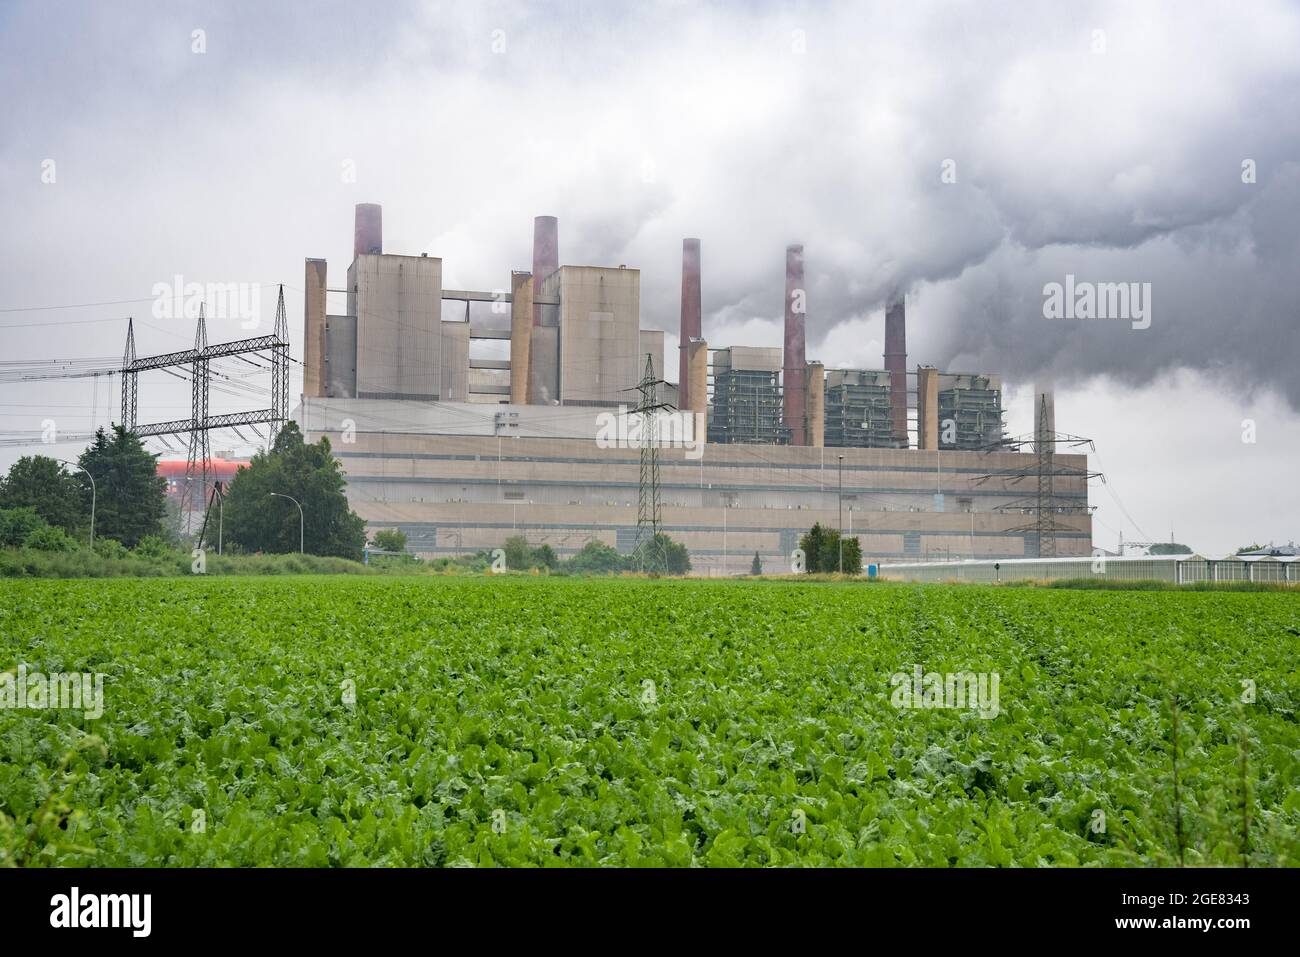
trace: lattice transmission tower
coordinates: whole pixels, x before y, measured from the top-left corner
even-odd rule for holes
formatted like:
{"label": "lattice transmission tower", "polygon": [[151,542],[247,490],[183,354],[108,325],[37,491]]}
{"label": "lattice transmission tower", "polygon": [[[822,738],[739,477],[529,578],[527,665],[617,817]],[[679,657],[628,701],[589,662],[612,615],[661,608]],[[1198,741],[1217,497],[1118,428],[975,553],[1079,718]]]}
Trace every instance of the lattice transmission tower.
{"label": "lattice transmission tower", "polygon": [[667,382],[656,376],[652,356],[648,354],[643,376],[636,389],[641,397],[635,412],[639,416],[640,432],[640,469],[638,495],[638,529],[634,554],[638,568],[644,571],[667,573],[667,553],[659,536],[661,525],[660,477],[658,458],[658,422],[660,411],[676,411],[672,404],[659,401],[658,389]]}
{"label": "lattice transmission tower", "polygon": [[[188,435],[187,463],[181,519],[183,532],[191,532],[197,524],[195,513],[200,511],[210,491],[208,478],[211,455],[209,434],[211,430],[266,423],[270,431],[268,448],[273,446],[280,427],[288,418],[289,352],[288,327],[283,290],[280,285],[273,334],[209,345],[207,338],[205,312],[201,305],[193,349],[142,358],[137,357],[133,321],[129,320],[127,338],[122,367],[122,425],[140,438],[170,435]],[[210,361],[247,355],[269,353],[271,364],[270,408],[217,415],[210,415]],[[191,383],[191,414],[189,418],[142,425],[138,424],[138,377],[141,372],[189,367]]]}
{"label": "lattice transmission tower", "polygon": [[1095,478],[1105,480],[1102,473],[1062,463],[1057,458],[1057,447],[1096,448],[1091,439],[1055,431],[1051,394],[1043,393],[1036,397],[1035,431],[1029,435],[1004,438],[984,448],[984,452],[1022,452],[1032,447],[1034,458],[1032,464],[992,470],[973,480],[972,485],[981,486],[994,479],[1001,479],[1003,487],[1016,486],[1032,478],[1036,484],[1035,494],[1014,500],[995,507],[996,512],[1015,512],[1032,515],[1033,521],[1007,529],[1008,533],[1032,533],[1035,537],[1037,558],[1057,557],[1057,534],[1079,532],[1077,528],[1061,520],[1060,516],[1092,514],[1093,509],[1085,498],[1081,503],[1076,495],[1064,495],[1058,492],[1058,479],[1067,479],[1086,482]]}

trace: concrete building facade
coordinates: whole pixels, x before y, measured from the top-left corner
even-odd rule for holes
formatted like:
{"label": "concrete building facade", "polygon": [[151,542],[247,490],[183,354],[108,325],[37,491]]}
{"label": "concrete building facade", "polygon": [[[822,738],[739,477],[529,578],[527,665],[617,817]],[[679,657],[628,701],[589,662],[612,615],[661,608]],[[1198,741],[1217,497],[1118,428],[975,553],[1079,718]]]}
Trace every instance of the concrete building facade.
{"label": "concrete building facade", "polygon": [[[523,534],[535,545],[550,544],[562,558],[594,539],[628,552],[635,542],[640,449],[597,447],[600,409],[586,407],[496,406],[462,403],[306,399],[298,412],[308,438],[328,437],[346,472],[350,504],[372,528],[400,527],[414,552],[433,557],[499,547],[510,535]],[[1032,535],[1008,530],[1026,522],[1025,515],[995,511],[1025,494],[1021,486],[976,481],[993,469],[1010,468],[1027,457],[1021,454],[825,448],[706,443],[659,450],[664,531],[688,546],[696,574],[744,574],[757,550],[769,572],[786,567],[800,536],[817,521],[835,528],[839,514],[839,455],[843,455],[844,532],[860,538],[865,561],[1032,557]],[[1090,517],[1061,516],[1075,531],[1057,536],[1061,555],[1091,554]],[[1086,481],[1058,481],[1060,499],[1087,502]],[[946,510],[934,511],[935,488],[946,495]],[[1086,457],[1061,455],[1060,461],[1082,467]],[[343,441],[347,422],[354,431]]]}

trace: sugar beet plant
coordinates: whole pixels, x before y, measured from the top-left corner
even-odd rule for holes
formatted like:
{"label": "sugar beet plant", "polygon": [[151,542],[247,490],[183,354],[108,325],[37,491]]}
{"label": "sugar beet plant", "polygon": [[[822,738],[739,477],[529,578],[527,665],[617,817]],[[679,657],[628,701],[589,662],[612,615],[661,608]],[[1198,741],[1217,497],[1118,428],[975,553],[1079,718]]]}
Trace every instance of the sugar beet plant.
{"label": "sugar beet plant", "polygon": [[[103,711],[7,706],[0,715],[0,863],[17,865],[922,865],[926,866],[1293,865],[1300,863],[1300,679],[1293,665],[1300,636],[1300,600],[1289,594],[1135,593],[775,581],[724,582],[492,578],[343,578],[18,581],[0,591],[0,669],[104,675]],[[930,707],[910,689],[912,673],[998,676],[996,716],[966,707]]]}

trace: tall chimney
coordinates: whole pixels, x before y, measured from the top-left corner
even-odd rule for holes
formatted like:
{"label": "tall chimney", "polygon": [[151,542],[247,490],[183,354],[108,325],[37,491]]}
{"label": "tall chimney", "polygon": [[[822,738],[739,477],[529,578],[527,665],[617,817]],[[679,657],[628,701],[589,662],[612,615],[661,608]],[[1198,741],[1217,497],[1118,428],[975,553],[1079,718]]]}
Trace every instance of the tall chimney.
{"label": "tall chimney", "polygon": [[682,260],[681,305],[679,337],[679,409],[695,409],[691,402],[691,378],[689,374],[688,351],[691,340],[702,338],[701,301],[700,239],[688,238],[683,240]]}
{"label": "tall chimney", "polygon": [[354,257],[364,254],[382,254],[382,208],[380,204],[361,203],[355,205],[354,236]]}
{"label": "tall chimney", "polygon": [[[534,299],[540,298],[543,281],[558,268],[558,219],[553,216],[536,216],[534,222],[534,233],[532,270]],[[533,325],[541,326],[541,304],[533,303]]]}
{"label": "tall chimney", "polygon": [[890,374],[890,405],[892,429],[896,443],[903,448],[908,447],[907,416],[907,378],[906,365],[905,298],[901,295],[886,306],[884,361],[886,371]]}
{"label": "tall chimney", "polygon": [[787,246],[783,362],[783,413],[784,423],[790,434],[790,444],[801,447],[807,444],[805,416],[805,383],[806,371],[805,336],[806,292],[804,288],[804,261],[802,244]]}

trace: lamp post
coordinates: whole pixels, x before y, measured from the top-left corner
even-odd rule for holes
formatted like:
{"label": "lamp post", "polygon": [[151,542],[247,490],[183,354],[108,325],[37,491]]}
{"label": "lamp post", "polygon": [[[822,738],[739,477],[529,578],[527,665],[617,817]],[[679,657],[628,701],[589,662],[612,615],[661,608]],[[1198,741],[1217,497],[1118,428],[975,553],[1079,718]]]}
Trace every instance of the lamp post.
{"label": "lamp post", "polygon": [[222,554],[223,513],[224,495],[222,486],[222,482],[218,480],[214,482],[214,489],[217,496],[219,512],[218,541],[218,555]]}
{"label": "lamp post", "polygon": [[839,558],[838,562],[839,570],[839,574],[843,574],[843,508],[842,485],[842,473],[844,454],[838,455],[838,482],[839,486],[838,497],[838,507],[839,513],[837,531],[838,531],[839,551]]}
{"label": "lamp post", "polygon": [[96,499],[97,495],[96,486],[93,476],[88,470],[76,463],[67,460],[57,459],[57,461],[75,468],[86,474],[90,481],[92,486],[92,499],[90,520],[89,544],[93,550],[94,534]]}
{"label": "lamp post", "polygon": [[301,504],[293,497],[285,494],[272,492],[268,494],[273,497],[278,497],[285,498],[293,502],[297,506],[300,513],[300,554],[304,554],[304,533],[305,521]]}

